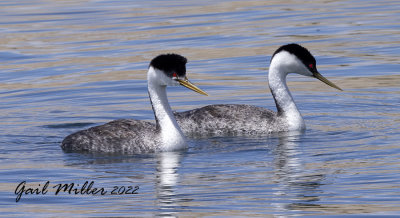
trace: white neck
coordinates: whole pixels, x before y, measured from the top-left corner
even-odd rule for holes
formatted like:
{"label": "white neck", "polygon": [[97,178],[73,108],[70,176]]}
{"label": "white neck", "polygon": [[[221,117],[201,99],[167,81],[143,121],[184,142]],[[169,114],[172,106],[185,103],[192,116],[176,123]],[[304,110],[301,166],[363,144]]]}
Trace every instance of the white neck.
{"label": "white neck", "polygon": [[150,66],[148,73],[148,90],[153,109],[155,116],[157,124],[157,128],[160,132],[160,135],[162,143],[162,150],[169,151],[181,149],[186,146],[186,141],[184,136],[176,121],[168,101],[166,93],[166,85],[160,84],[158,80],[161,72]]}
{"label": "white neck", "polygon": [[292,70],[287,68],[286,64],[282,64],[285,58],[280,55],[276,55],[271,62],[268,75],[269,85],[270,89],[275,101],[278,111],[278,116],[282,118],[287,122],[289,130],[300,130],[305,129],[305,123],[295,103],[287,86],[286,82],[286,78],[287,74]]}

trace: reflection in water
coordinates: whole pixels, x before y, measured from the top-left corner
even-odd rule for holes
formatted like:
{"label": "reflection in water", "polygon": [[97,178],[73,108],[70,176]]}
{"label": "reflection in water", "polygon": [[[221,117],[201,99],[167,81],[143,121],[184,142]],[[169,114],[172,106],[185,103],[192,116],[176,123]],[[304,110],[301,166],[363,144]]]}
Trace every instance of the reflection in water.
{"label": "reflection in water", "polygon": [[[182,201],[176,197],[176,186],[178,185],[179,175],[177,171],[181,166],[181,162],[186,150],[171,152],[164,152],[152,154],[135,155],[127,156],[115,154],[96,154],[90,153],[86,154],[72,153],[68,153],[65,165],[76,169],[76,159],[82,161],[80,165],[91,166],[88,168],[105,174],[94,182],[99,183],[104,182],[111,174],[107,166],[120,169],[116,176],[121,180],[125,180],[125,184],[129,182],[140,185],[140,190],[138,195],[131,198],[127,197],[121,198],[119,204],[129,207],[142,207],[142,203],[146,203],[144,196],[147,192],[146,185],[155,186],[155,196],[150,198],[151,205],[156,205],[156,210],[157,215],[162,217],[177,216],[179,212],[178,208],[184,207],[176,202]],[[156,181],[150,185],[143,181]],[[118,204],[115,199],[109,203]],[[119,185],[113,182],[110,186]],[[153,167],[156,162],[156,172]],[[155,180],[153,178],[155,172]]]}
{"label": "reflection in water", "polygon": [[280,212],[297,210],[301,208],[308,207],[306,208],[320,207],[320,205],[314,203],[319,201],[320,199],[319,195],[321,194],[319,188],[322,184],[321,182],[324,178],[324,175],[318,174],[308,174],[306,169],[304,167],[304,160],[299,156],[302,156],[299,146],[300,139],[303,134],[296,132],[289,133],[282,133],[279,137],[279,143],[275,150],[274,161],[275,167],[275,181],[278,185],[275,189],[273,193],[279,199],[286,199],[291,198],[290,203],[282,202],[272,203],[279,213]]}
{"label": "reflection in water", "polygon": [[174,216],[175,213],[177,213],[176,208],[177,204],[175,203],[177,202],[175,190],[178,180],[178,176],[177,170],[180,165],[180,162],[182,158],[182,152],[163,152],[157,155],[158,162],[157,169],[157,185],[156,189],[158,205],[159,212],[158,216]]}

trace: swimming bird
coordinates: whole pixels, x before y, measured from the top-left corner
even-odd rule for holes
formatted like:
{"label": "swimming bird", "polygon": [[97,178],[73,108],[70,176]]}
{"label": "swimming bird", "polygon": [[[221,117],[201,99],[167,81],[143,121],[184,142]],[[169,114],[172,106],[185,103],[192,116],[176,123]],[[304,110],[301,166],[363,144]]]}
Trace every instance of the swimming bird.
{"label": "swimming bird", "polygon": [[131,119],[123,119],[112,121],[102,125],[79,131],[68,136],[62,141],[61,148],[66,151],[81,151],[96,152],[119,153],[146,153],[160,151],[169,151],[181,149],[186,146],[186,142],[185,137],[178,125],[175,119],[167,98],[166,89],[167,86],[176,86],[181,85],[201,94],[208,95],[206,93],[191,83],[186,76],[186,67],[187,59],[181,55],[175,54],[164,54],[156,57],[151,61],[147,73],[148,91],[155,117],[156,123],[154,124],[149,122]]}
{"label": "swimming bird", "polygon": [[316,66],[316,61],[312,54],[305,48],[297,44],[288,44],[282,46],[275,51],[271,58],[268,77],[269,85],[271,92],[276,104],[277,112],[272,111],[266,108],[242,104],[222,104],[210,105],[200,108],[183,112],[175,112],[175,116],[183,132],[187,135],[241,135],[268,134],[273,132],[294,131],[301,131],[305,129],[305,123],[301,114],[298,109],[286,84],[286,76],[291,73],[295,73],[310,77],[316,78],[328,85],[339,90],[342,90],[319,73]]}

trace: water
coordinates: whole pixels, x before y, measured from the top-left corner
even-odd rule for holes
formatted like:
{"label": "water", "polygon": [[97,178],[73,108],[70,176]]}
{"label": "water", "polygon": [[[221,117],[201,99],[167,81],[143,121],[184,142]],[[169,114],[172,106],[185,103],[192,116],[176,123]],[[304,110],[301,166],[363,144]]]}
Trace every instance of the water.
{"label": "water", "polygon": [[[60,1],[26,0],[22,1],[1,1],[0,6],[0,113],[0,173],[0,212],[4,217],[84,216],[217,216],[374,215],[400,215],[400,130],[400,77],[399,70],[400,4],[396,1],[313,1],[306,4],[302,1],[217,1]],[[190,79],[211,95],[204,97],[183,88],[168,88],[170,103],[175,110],[181,111],[215,103],[245,103],[276,109],[267,86],[266,73],[270,56],[281,44],[296,42],[308,48],[316,57],[320,72],[346,91],[339,92],[316,80],[290,75],[287,83],[306,121],[307,131],[303,134],[275,134],[268,137],[222,137],[189,139],[188,149],[178,152],[144,155],[104,155],[65,153],[58,147],[63,138],[70,133],[118,118],[154,120],[146,89],[145,74],[149,61],[158,54],[168,52],[180,53],[189,59],[188,70]],[[106,189],[106,195],[56,193],[56,184],[78,184],[81,188],[86,181],[94,183],[93,187]],[[16,187],[23,181],[27,182],[26,188],[42,188],[48,180],[49,185],[46,193],[23,195],[17,203]],[[110,195],[115,185],[120,189],[139,186],[135,194]]]}

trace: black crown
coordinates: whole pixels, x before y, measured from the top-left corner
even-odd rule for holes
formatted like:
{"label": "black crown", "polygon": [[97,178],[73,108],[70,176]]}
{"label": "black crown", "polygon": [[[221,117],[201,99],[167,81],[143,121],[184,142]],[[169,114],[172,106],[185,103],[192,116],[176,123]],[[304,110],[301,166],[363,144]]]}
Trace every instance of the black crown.
{"label": "black crown", "polygon": [[186,67],[187,59],[184,57],[180,55],[176,54],[161,54],[153,59],[150,63],[150,67],[151,66],[159,70],[163,71],[170,77],[172,77],[173,73],[177,73],[177,76],[182,77],[186,75]]}

